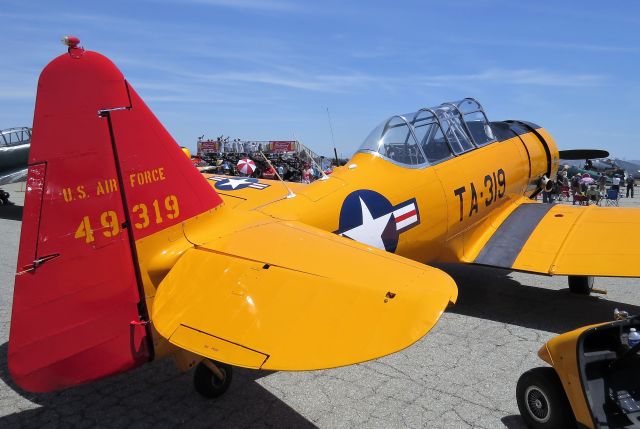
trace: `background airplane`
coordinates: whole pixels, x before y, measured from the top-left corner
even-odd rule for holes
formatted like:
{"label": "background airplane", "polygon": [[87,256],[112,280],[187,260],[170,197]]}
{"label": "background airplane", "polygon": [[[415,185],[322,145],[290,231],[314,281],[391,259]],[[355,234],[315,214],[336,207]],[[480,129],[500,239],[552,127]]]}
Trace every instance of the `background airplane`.
{"label": "background airplane", "polygon": [[[306,185],[211,176],[207,180],[194,167],[111,61],[97,53],[83,50],[75,39],[67,52],[54,60],[42,71],[38,87],[9,345],[9,369],[17,384],[30,391],[49,391],[120,373],[156,358],[173,355],[182,370],[199,364],[194,377],[197,391],[210,397],[223,393],[231,379],[231,365],[272,370],[302,370],[328,368],[360,362],[400,350],[425,335],[457,295],[455,283],[447,274],[426,264],[437,262],[470,263],[550,275],[567,275],[573,292],[589,293],[594,275],[638,276],[638,210],[543,205],[530,200],[558,169],[559,153],[552,138],[540,126],[524,121],[489,122],[479,102],[468,99],[391,117],[374,129],[348,165],[335,170],[329,179]],[[613,234],[602,239],[596,256],[584,246],[591,235],[622,226],[629,226],[629,234]],[[67,118],[74,117],[77,134],[67,135]]]}
{"label": "background airplane", "polygon": [[638,163],[617,159],[605,158],[609,156],[608,151],[587,149],[580,149],[576,150],[570,150],[560,151],[561,163],[567,172],[567,176],[570,177],[577,174],[581,175],[587,173],[595,178],[602,174],[610,178],[617,174],[621,178],[626,178],[630,176],[636,179],[640,178],[640,166]]}
{"label": "background airplane", "polygon": [[[27,174],[27,166],[29,150],[31,138],[31,129],[26,127],[12,128],[0,131],[0,186],[20,181],[25,181]],[[0,189],[0,205],[8,203],[9,194]]]}
{"label": "background airplane", "polygon": [[613,160],[607,159],[586,159],[584,167],[587,169],[589,169],[601,172],[614,172],[620,169]]}

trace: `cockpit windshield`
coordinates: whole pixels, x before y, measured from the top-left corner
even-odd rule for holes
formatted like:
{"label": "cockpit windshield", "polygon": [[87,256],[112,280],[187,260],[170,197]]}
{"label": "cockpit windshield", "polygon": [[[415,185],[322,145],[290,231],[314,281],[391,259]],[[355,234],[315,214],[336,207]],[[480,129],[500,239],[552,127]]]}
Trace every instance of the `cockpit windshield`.
{"label": "cockpit windshield", "polygon": [[365,142],[369,142],[370,150],[400,164],[411,165],[423,165],[425,162],[424,154],[419,147],[413,128],[403,116],[393,116],[374,129]]}
{"label": "cockpit windshield", "polygon": [[363,152],[375,153],[398,164],[415,168],[437,163],[487,144],[495,140],[488,121],[480,104],[474,99],[468,98],[457,102],[445,103],[433,108],[424,108],[412,113],[394,116],[384,121],[370,133],[358,151]]}
{"label": "cockpit windshield", "polygon": [[23,127],[19,128],[13,128],[2,130],[0,130],[0,147],[7,146],[14,146],[26,144],[30,144],[31,138],[31,129],[27,127]]}

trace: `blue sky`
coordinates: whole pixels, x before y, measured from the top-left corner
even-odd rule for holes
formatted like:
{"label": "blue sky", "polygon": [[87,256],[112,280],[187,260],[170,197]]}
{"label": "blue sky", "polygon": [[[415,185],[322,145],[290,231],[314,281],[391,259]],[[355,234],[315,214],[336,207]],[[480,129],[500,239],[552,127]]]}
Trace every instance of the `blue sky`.
{"label": "blue sky", "polygon": [[0,70],[0,128],[31,124],[38,75],[43,66],[66,49],[58,40],[65,34],[77,35],[86,49],[99,51],[112,59],[178,142],[193,149],[198,135],[264,140],[298,139],[319,153],[330,154],[331,140],[326,108],[330,109],[338,152],[347,156],[354,152],[372,128],[388,116],[471,96],[480,100],[491,120],[522,119],[540,124],[552,134],[560,148],[604,148],[619,158],[640,159],[637,115],[640,108],[640,2],[618,2],[614,7],[601,1],[501,1],[485,0],[377,2],[260,0],[156,0],[89,2],[3,0],[0,10],[3,61]]}

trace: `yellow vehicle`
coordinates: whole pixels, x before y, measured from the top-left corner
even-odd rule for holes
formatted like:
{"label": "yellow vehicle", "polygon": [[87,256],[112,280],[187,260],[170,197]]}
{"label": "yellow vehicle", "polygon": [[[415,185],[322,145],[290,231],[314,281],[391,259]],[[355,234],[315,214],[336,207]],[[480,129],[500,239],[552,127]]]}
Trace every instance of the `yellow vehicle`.
{"label": "yellow vehicle", "polygon": [[565,428],[640,428],[640,342],[630,347],[628,339],[631,330],[640,331],[640,317],[632,317],[612,322],[584,327],[558,336],[550,340],[539,350],[538,355],[552,367],[535,368],[523,374],[519,379],[516,390],[518,406],[522,416],[529,427],[538,429]]}
{"label": "yellow vehicle", "polygon": [[[429,264],[439,262],[470,263],[543,274],[569,276],[570,290],[589,294],[593,276],[639,276],[640,210],[541,204],[532,200],[556,173],[560,155],[552,138],[542,127],[523,121],[489,121],[481,105],[472,98],[390,117],[375,128],[346,167],[336,169],[329,178],[306,185],[251,178],[207,177],[199,173],[115,65],[106,57],[78,46],[79,39],[67,37],[68,52],[54,59],[42,72],[38,84],[8,352],[8,367],[16,383],[28,391],[51,391],[120,373],[160,357],[173,356],[184,371],[197,364],[195,387],[207,397],[222,394],[228,385],[232,366],[274,370],[306,370],[330,368],[378,358],[411,345],[429,331],[459,292],[452,277]],[[589,258],[593,234],[606,232],[627,223],[626,234],[599,234],[598,258]]]}

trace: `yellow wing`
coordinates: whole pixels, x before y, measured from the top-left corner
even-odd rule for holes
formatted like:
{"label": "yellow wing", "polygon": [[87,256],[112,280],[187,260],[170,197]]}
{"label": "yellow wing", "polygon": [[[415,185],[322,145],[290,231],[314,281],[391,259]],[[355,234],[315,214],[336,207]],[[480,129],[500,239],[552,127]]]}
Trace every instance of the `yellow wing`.
{"label": "yellow wing", "polygon": [[630,277],[640,277],[640,209],[632,208],[607,208],[592,206],[553,205],[534,203],[525,203],[517,207],[497,229],[475,258],[470,258],[474,263],[531,272],[556,275],[584,275]]}
{"label": "yellow wing", "polygon": [[336,367],[373,359],[405,348],[423,336],[437,321],[449,302],[456,302],[457,290],[454,281],[444,272],[299,223],[275,222],[255,224],[209,243],[186,251],[159,286],[153,307],[152,320],[157,331],[175,345],[201,355],[237,366],[278,370],[306,370]]}

